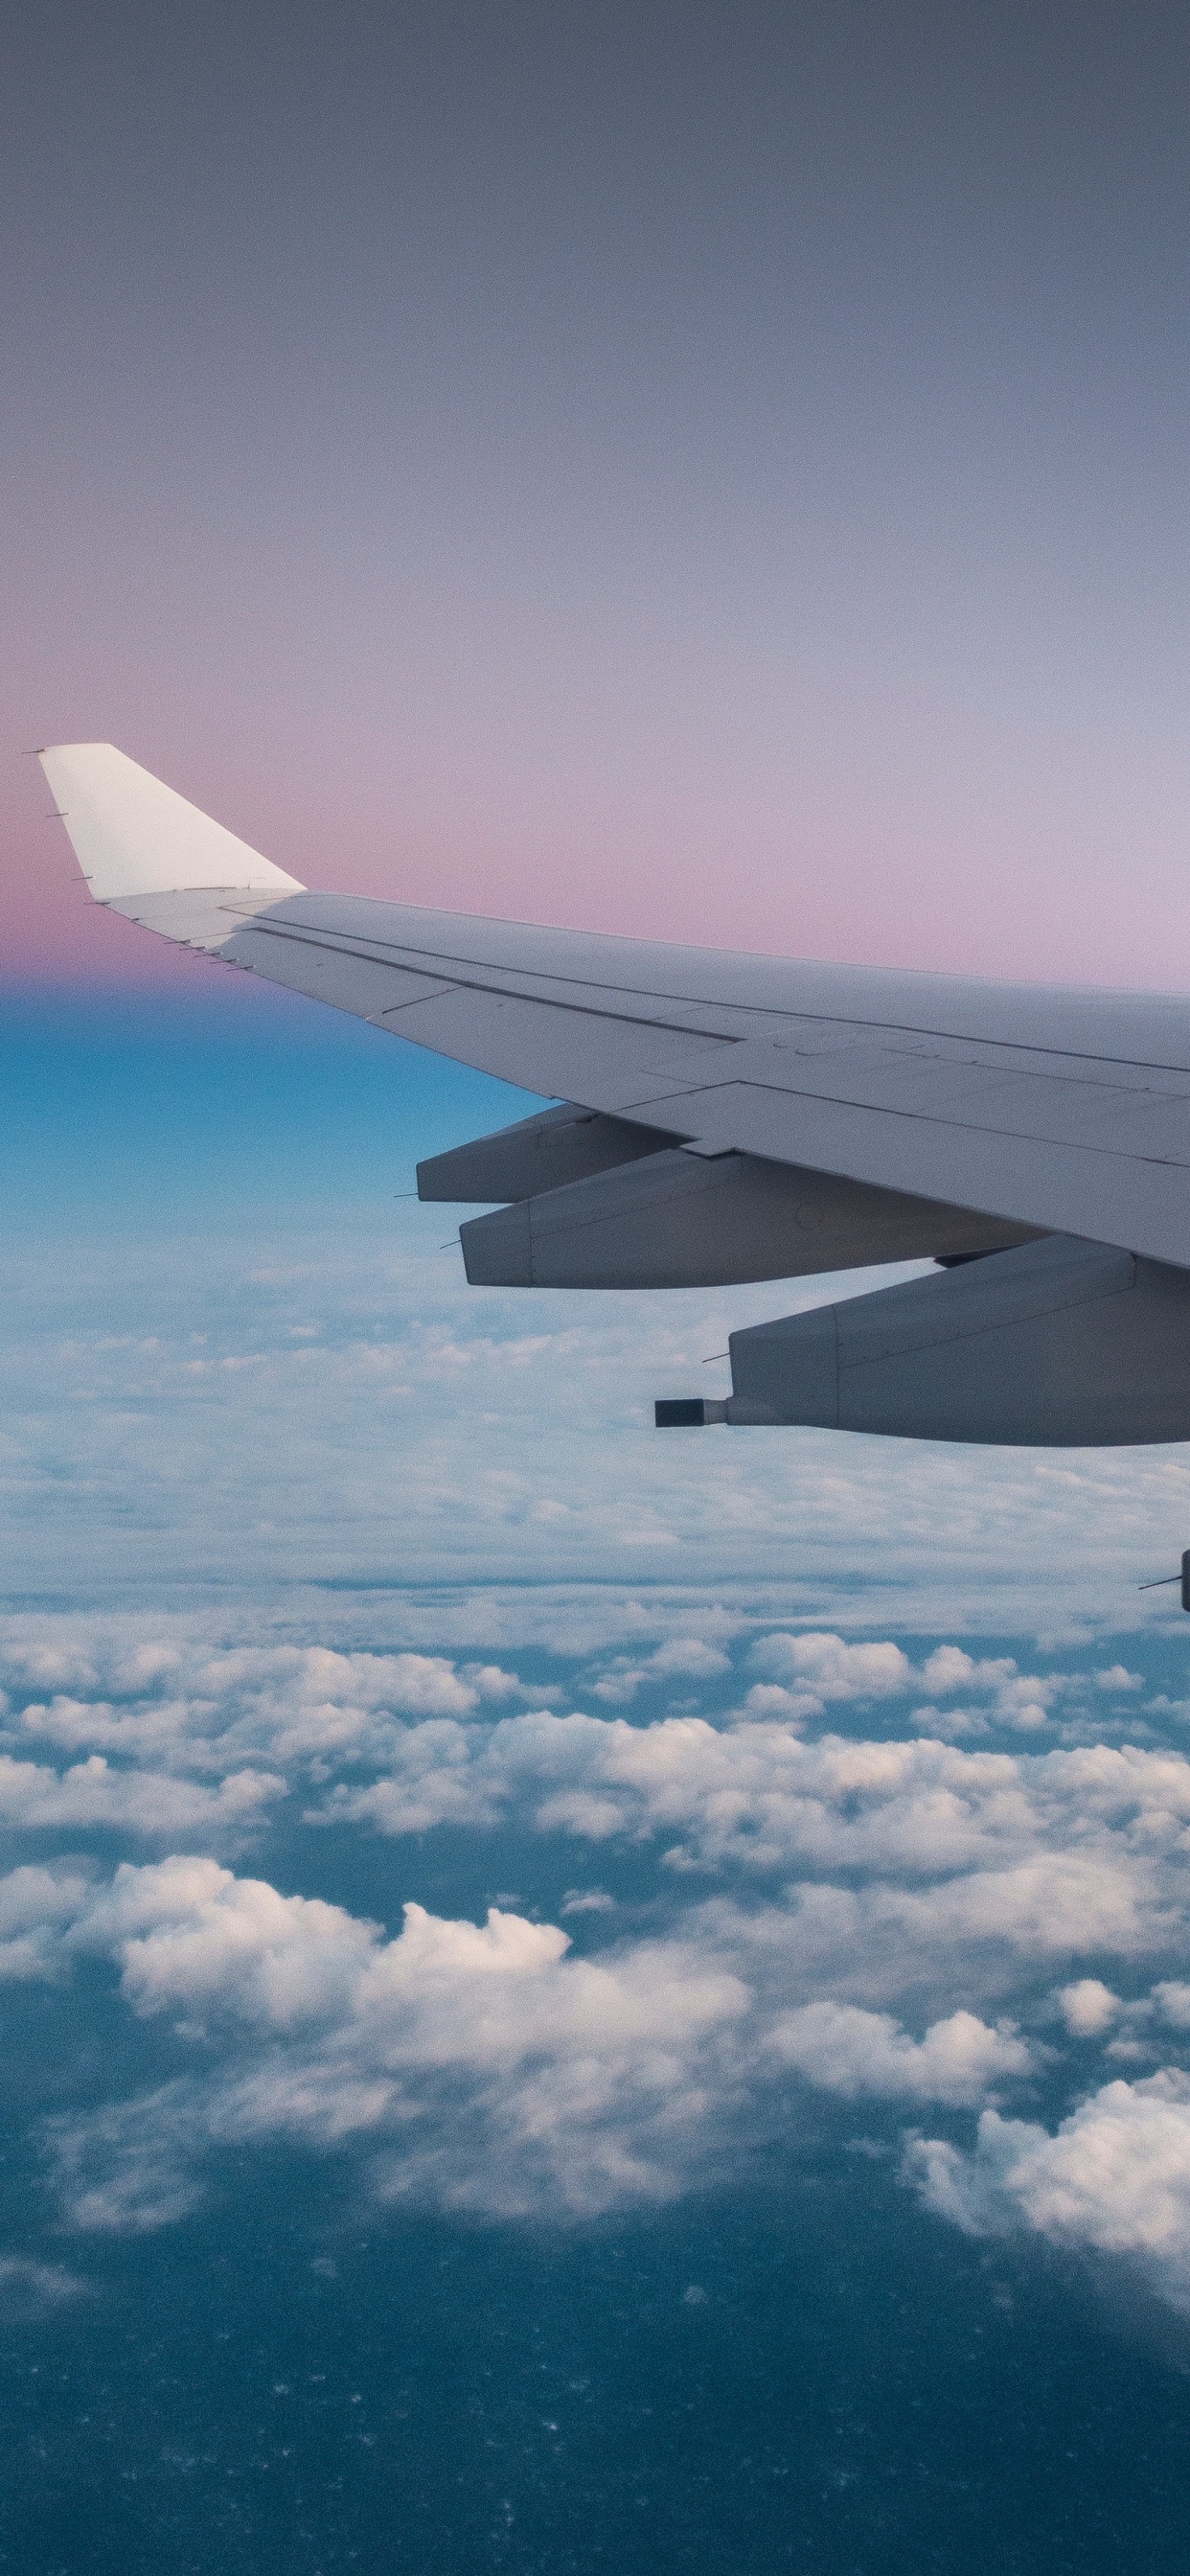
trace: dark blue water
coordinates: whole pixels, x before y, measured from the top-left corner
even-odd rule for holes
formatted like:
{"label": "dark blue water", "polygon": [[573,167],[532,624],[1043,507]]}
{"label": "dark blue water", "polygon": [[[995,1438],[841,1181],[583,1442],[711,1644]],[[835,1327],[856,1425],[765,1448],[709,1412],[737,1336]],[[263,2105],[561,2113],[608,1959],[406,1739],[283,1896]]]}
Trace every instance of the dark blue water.
{"label": "dark blue water", "polygon": [[29,2576],[160,2576],[241,2576],[382,2576],[491,2569],[582,2576],[588,2571],[816,2569],[851,2576],[1184,2569],[1190,2452],[1190,2330],[1148,2312],[1122,2282],[1114,2309],[1064,2261],[967,2245],[917,2213],[885,2164],[849,2158],[845,2175],[793,2170],[738,2205],[699,2207],[566,2237],[403,2220],[345,2225],[338,2184],[312,2169],[257,2159],[225,2170],[220,2206],[175,2232],[111,2251],[96,2267],[97,2293],[50,2320],[9,2318],[2,2331],[0,2564]]}

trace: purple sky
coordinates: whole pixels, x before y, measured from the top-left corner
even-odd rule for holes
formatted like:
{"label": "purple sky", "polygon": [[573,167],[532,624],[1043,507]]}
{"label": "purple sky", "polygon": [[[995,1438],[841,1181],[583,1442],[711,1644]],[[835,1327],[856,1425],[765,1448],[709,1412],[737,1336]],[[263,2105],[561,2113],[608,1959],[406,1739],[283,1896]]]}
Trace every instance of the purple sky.
{"label": "purple sky", "polygon": [[0,141],[4,631],[0,639],[0,899],[10,973],[102,981],[191,972],[87,908],[28,745],[110,737],[292,871],[316,883],[600,927],[789,951],[1032,975],[1185,985],[1190,964],[1186,279],[1185,19],[1160,9],[779,7],[217,9],[47,7],[9,34]]}

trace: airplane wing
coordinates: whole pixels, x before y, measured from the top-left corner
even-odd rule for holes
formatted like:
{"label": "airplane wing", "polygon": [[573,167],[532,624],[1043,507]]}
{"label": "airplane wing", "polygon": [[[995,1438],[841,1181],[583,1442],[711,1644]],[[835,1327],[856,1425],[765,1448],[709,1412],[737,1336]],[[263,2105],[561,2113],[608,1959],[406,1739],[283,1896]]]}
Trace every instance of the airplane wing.
{"label": "airplane wing", "polygon": [[[630,940],[433,911],[303,888],[109,745],[78,745],[43,752],[44,771],[95,899],[147,927],[564,1105],[421,1170],[422,1195],[505,1202],[462,1230],[469,1277],[502,1284],[648,1285],[795,1275],[928,1254],[953,1265],[987,1253],[1043,1269],[1054,1236],[1190,1271],[1190,1001],[828,965]],[[921,1285],[966,1294],[959,1275]]]}

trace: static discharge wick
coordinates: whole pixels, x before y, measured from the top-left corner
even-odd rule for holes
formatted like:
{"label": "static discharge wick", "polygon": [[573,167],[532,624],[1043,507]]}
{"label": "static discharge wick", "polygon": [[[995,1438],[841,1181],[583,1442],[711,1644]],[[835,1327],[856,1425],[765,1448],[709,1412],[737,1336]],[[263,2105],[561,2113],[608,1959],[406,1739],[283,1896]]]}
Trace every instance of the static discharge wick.
{"label": "static discharge wick", "polygon": [[1181,1596],[1181,1605],[1184,1611],[1190,1612],[1190,1548],[1182,1553],[1180,1575],[1153,1579],[1138,1586],[1138,1590],[1161,1588],[1180,1582]]}

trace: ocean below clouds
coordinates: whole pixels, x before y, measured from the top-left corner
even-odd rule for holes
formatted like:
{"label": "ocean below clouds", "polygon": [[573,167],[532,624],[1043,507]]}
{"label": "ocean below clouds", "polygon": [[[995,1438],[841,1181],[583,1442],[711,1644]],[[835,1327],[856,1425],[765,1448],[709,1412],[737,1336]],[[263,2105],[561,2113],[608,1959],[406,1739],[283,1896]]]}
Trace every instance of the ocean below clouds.
{"label": "ocean below clouds", "polygon": [[5,2017],[0,2309],[6,2473],[0,2566],[108,2570],[673,2569],[884,2571],[1180,2567],[1190,2427],[1190,1689],[1177,1595],[1137,1593],[1190,1542],[1185,1453],[965,1453],[809,1434],[654,1435],[651,1396],[720,1386],[727,1329],[816,1296],[816,1284],[626,1299],[468,1292],[447,1212],[410,1199],[415,1158],[522,1113],[522,1098],[271,996],[158,1006],[27,996],[7,1009],[0,1682],[0,2009]]}

